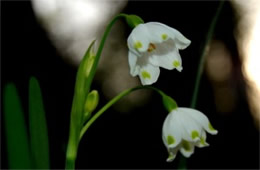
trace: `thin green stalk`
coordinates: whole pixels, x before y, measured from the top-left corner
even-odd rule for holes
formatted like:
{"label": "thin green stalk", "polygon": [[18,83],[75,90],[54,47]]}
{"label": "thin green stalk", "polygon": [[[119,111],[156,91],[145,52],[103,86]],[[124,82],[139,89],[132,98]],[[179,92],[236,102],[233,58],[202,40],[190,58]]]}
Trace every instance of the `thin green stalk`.
{"label": "thin green stalk", "polygon": [[191,107],[194,108],[195,108],[197,101],[199,89],[201,77],[204,67],[205,59],[206,54],[208,45],[211,40],[213,36],[216,25],[218,19],[224,3],[226,1],[220,1],[220,3],[216,13],[211,23],[207,36],[205,43],[203,47],[202,53],[200,59],[199,66],[197,72],[196,78],[195,81],[195,85],[191,102]]}
{"label": "thin green stalk", "polygon": [[64,169],[75,169],[75,159],[66,159],[66,166],[65,164],[66,168]]}
{"label": "thin green stalk", "polygon": [[125,96],[126,96],[132,92],[136,90],[145,89],[151,89],[157,92],[162,96],[165,96],[165,94],[160,90],[154,87],[150,86],[136,86],[138,87],[131,88],[126,90],[122,92],[116,96],[111,100],[96,113],[85,125],[82,129],[80,135],[80,140],[82,137],[88,129],[95,121],[98,118],[108,109],[114,104],[118,101]]}
{"label": "thin green stalk", "polygon": [[118,15],[114,17],[107,27],[102,37],[98,50],[96,54],[96,58],[93,64],[91,71],[89,75],[89,77],[87,81],[87,85],[91,84],[92,81],[94,77],[98,64],[99,60],[103,50],[105,43],[106,40],[110,32],[112,27],[118,19],[123,18],[127,16],[126,14],[118,14]]}
{"label": "thin green stalk", "polygon": [[[200,60],[199,64],[195,81],[195,85],[192,97],[191,104],[191,108],[195,108],[196,107],[199,90],[200,83],[201,79],[202,72],[203,72],[207,49],[209,43],[212,39],[216,25],[218,19],[221,11],[223,7],[224,3],[224,0],[222,1],[220,1],[220,3],[216,13],[210,25],[209,31],[208,32],[207,37],[204,44],[201,56],[200,55]],[[179,165],[178,169],[187,169],[186,162],[186,158],[182,156],[180,158]]]}

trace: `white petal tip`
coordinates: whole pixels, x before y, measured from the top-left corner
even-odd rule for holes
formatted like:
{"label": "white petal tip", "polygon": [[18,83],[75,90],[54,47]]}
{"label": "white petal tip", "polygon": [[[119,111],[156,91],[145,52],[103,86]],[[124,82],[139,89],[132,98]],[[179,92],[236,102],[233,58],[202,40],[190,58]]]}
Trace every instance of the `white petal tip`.
{"label": "white petal tip", "polygon": [[206,147],[211,146],[207,143],[205,143],[203,146],[204,147]]}
{"label": "white petal tip", "polygon": [[144,87],[146,85],[150,85],[154,83],[154,82],[149,81],[151,82],[141,81],[141,83]]}
{"label": "white petal tip", "polygon": [[177,156],[169,156],[166,161],[167,162],[172,162],[175,158]]}
{"label": "white petal tip", "polygon": [[135,77],[136,76],[133,71],[130,71],[130,75],[133,77]]}
{"label": "white petal tip", "polygon": [[191,41],[186,38],[184,38],[186,39],[182,42],[185,43],[185,44],[186,45],[179,49],[181,49],[182,50],[187,48],[191,43]]}
{"label": "white petal tip", "polygon": [[218,131],[216,130],[212,130],[208,132],[213,135],[219,134],[218,133]]}
{"label": "white petal tip", "polygon": [[184,152],[186,153],[182,152],[182,155],[187,158],[188,158],[194,153],[192,152]]}
{"label": "white petal tip", "polygon": [[188,47],[191,43],[192,42],[188,39],[186,39],[186,43]]}
{"label": "white petal tip", "polygon": [[166,162],[172,162],[174,160],[172,159],[167,158]]}
{"label": "white petal tip", "polygon": [[197,145],[196,146],[200,148],[211,146],[207,143],[202,143],[204,144],[201,143]]}
{"label": "white petal tip", "polygon": [[197,137],[192,140],[195,142],[197,142],[201,140],[199,137]]}
{"label": "white petal tip", "polygon": [[180,73],[183,69],[183,67],[178,67],[176,68]]}

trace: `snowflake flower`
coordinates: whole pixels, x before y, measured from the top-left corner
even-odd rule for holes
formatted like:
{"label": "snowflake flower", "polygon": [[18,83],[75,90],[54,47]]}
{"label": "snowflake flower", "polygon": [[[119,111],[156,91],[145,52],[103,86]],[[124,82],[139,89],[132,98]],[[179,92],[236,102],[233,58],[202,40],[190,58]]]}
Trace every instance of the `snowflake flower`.
{"label": "snowflake flower", "polygon": [[156,22],[148,22],[150,23],[140,24],[135,27],[129,36],[128,41],[129,53],[128,57],[130,69],[130,74],[133,76],[139,76],[143,85],[149,85],[155,83],[159,77],[160,71],[159,67],[171,70],[175,68],[179,71],[182,71],[182,61],[179,53],[179,49],[184,49],[189,46],[191,41],[184,37],[180,32],[175,29],[163,24]]}
{"label": "snowflake flower", "polygon": [[182,155],[186,157],[190,157],[194,152],[194,146],[201,147],[210,146],[206,141],[206,132],[214,135],[218,133],[212,126],[207,117],[201,112],[194,109],[188,108],[178,108],[171,111],[166,118],[163,125],[162,135],[163,141],[168,151],[169,155],[167,162],[170,162],[174,160],[179,149]]}

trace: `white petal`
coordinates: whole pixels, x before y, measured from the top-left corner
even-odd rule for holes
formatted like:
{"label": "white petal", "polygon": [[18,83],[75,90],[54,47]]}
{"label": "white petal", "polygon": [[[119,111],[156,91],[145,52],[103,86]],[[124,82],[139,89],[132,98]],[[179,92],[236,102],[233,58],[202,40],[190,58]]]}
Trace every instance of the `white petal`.
{"label": "white petal", "polygon": [[130,51],[129,50],[128,57],[129,65],[130,69],[130,73],[133,77],[134,76],[138,75],[140,68],[138,69],[139,66],[135,64],[137,64],[137,56],[133,53]]}
{"label": "white petal", "polygon": [[206,132],[203,130],[201,134],[200,141],[196,142],[196,146],[201,148],[204,147],[209,146],[209,145],[206,141]]}
{"label": "white petal", "polygon": [[152,84],[156,82],[159,76],[160,72],[159,68],[158,66],[154,66],[150,64],[148,64],[146,65],[141,67],[139,74],[139,76],[141,80],[142,85],[148,85]]}
{"label": "white petal", "polygon": [[169,155],[166,161],[168,162],[172,162],[175,158],[179,149],[180,149],[180,145],[179,145],[175,148],[169,148],[168,151]]}
{"label": "white petal", "polygon": [[169,153],[169,155],[166,161],[168,162],[172,162],[176,157],[176,154]]}
{"label": "white petal", "polygon": [[194,152],[194,147],[193,143],[186,141],[182,141],[182,148],[181,146],[180,151],[184,157],[189,158]]}
{"label": "white petal", "polygon": [[149,32],[149,40],[153,43],[160,43],[169,39],[167,38],[170,38],[170,35],[171,31],[164,26],[161,25],[164,25],[157,22],[148,22],[147,24],[146,22],[147,29]]}
{"label": "white petal", "polygon": [[[176,111],[172,111],[172,112],[168,114],[163,124],[163,139],[164,143],[167,148],[173,148],[175,147],[180,143],[182,139],[182,135],[181,131],[183,130],[179,121],[178,116],[175,112]],[[169,136],[173,137],[174,141],[174,143],[170,144],[167,141],[168,136]]]}
{"label": "white petal", "polygon": [[192,117],[191,118],[189,114],[186,113],[190,110],[186,110],[186,108],[178,108],[177,110],[180,118],[180,122],[182,123],[185,130],[182,135],[183,139],[187,140],[188,141],[193,141],[195,142],[200,140],[201,133],[202,129],[202,126],[195,121],[194,121]]}
{"label": "white petal", "polygon": [[139,24],[138,26],[134,28],[129,36],[127,41],[129,49],[132,51],[146,52],[148,48],[149,44],[150,43],[148,38],[146,37],[149,37],[149,34],[145,25],[146,24]]}
{"label": "white petal", "polygon": [[[171,70],[175,68],[179,71],[182,71],[182,60],[178,51],[178,50],[174,44],[171,44],[170,47],[167,44],[167,42],[171,43],[169,42],[171,41],[167,41],[166,42],[161,44],[156,51],[150,58],[151,63],[155,65],[157,65],[161,67],[166,69]],[[170,52],[169,50],[170,48]]]}
{"label": "white petal", "polygon": [[158,24],[167,29],[168,29],[169,35],[174,41],[175,42],[178,49],[184,49],[188,47],[190,45],[191,41],[189,40],[184,36],[177,30],[166,25],[161,23],[156,23]]}
{"label": "white petal", "polygon": [[185,37],[178,31],[176,29],[172,28],[169,27],[169,28],[172,32],[171,36],[176,38],[174,40],[178,49],[184,49],[188,47],[190,44],[192,42]]}
{"label": "white petal", "polygon": [[203,126],[203,127],[208,133],[213,134],[217,134],[218,132],[218,131],[214,129],[206,116],[201,112],[197,110],[188,108],[185,108],[185,109],[190,111],[186,112],[196,121]]}

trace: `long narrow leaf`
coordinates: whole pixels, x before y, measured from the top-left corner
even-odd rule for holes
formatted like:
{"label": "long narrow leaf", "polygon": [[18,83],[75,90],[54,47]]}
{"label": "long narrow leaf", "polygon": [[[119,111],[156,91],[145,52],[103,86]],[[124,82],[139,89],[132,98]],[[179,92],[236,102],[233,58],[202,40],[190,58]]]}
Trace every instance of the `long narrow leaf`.
{"label": "long narrow leaf", "polygon": [[25,123],[24,116],[15,85],[13,84],[9,84],[5,87],[4,92],[4,120],[6,137],[7,147],[7,151],[9,168],[12,169],[27,169],[31,168],[31,166],[30,153],[28,136]]}
{"label": "long narrow leaf", "polygon": [[32,77],[30,80],[29,85],[29,124],[31,144],[32,155],[34,164],[34,168],[41,169],[49,169],[49,151],[48,136],[47,127],[44,109],[42,98],[41,91],[39,84],[36,78]]}

